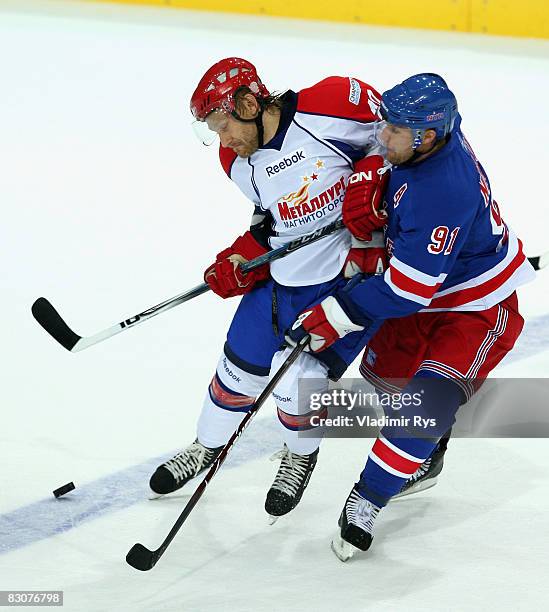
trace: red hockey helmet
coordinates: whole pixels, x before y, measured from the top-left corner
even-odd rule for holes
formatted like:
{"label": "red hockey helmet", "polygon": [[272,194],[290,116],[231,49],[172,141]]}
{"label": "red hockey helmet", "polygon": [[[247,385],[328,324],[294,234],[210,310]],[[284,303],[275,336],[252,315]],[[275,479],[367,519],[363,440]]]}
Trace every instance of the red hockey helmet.
{"label": "red hockey helmet", "polygon": [[221,60],[208,69],[200,81],[191,98],[190,109],[195,119],[199,121],[204,121],[207,115],[217,109],[221,109],[228,113],[234,114],[235,104],[234,96],[239,87],[248,87],[257,98],[265,98],[269,96],[269,92],[258,76],[255,66],[249,62],[240,58],[232,57]]}

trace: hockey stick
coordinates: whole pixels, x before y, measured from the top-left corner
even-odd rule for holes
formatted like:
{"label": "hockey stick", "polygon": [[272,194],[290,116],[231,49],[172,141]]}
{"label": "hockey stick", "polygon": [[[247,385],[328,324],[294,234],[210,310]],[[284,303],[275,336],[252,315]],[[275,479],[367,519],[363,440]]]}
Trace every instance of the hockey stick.
{"label": "hockey stick", "polygon": [[[107,339],[138,324],[207,292],[210,288],[206,282],[197,286],[110,327],[91,336],[83,337],[75,333],[66,323],[54,307],[46,298],[40,297],[32,305],[32,313],[37,322],[58,342],[65,348],[72,352],[78,352]],[[338,220],[312,233],[296,239],[276,249],[270,251],[240,266],[242,272],[247,272],[267,263],[277,260],[297,250],[336,232],[344,227],[342,220]]]}
{"label": "hockey stick", "polygon": [[549,251],[539,256],[533,256],[527,258],[531,265],[533,266],[534,270],[538,271],[546,267],[549,263]]}
{"label": "hockey stick", "polygon": [[286,360],[274,375],[253,405],[211,466],[203,480],[187,503],[170,531],[158,549],[152,551],[139,543],[134,544],[126,556],[127,563],[136,569],[143,571],[147,571],[153,568],[174,538],[205,491],[209,483],[213,478],[225,460],[228,454],[238,439],[289,368],[294,363],[309,341],[309,337],[305,336],[292,351]]}

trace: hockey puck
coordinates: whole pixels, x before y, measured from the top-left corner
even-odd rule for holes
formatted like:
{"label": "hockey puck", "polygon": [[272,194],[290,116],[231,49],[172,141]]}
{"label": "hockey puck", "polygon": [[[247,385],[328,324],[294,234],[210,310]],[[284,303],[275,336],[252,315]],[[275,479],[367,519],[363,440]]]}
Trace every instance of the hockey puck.
{"label": "hockey puck", "polygon": [[75,489],[75,486],[73,482],[69,482],[63,486],[53,491],[53,495],[57,498]]}

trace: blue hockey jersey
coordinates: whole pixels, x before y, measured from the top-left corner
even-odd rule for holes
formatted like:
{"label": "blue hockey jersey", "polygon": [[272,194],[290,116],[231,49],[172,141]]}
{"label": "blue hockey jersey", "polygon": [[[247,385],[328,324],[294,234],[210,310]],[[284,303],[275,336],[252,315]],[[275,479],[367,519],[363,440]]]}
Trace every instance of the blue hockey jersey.
{"label": "blue hockey jersey", "polygon": [[535,272],[523,253],[521,242],[502,220],[497,203],[493,199],[487,175],[461,131],[459,116],[448,142],[438,151],[419,163],[393,167],[386,195],[388,218],[385,238],[390,259],[388,268],[383,276],[371,277],[359,283],[352,283],[338,296],[353,320],[360,324],[367,317],[372,319],[402,317],[416,312],[485,310],[502,301],[519,286],[533,279]]}

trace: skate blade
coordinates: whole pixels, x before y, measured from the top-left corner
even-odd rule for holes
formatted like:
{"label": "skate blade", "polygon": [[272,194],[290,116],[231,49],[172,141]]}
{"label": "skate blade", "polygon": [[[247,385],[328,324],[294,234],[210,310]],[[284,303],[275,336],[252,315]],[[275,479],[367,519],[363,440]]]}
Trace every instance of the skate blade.
{"label": "skate blade", "polygon": [[437,477],[435,477],[430,479],[420,482],[415,485],[411,487],[406,491],[393,496],[393,500],[405,497],[431,488],[437,484]]}
{"label": "skate blade", "polygon": [[331,548],[334,553],[340,561],[345,562],[352,558],[359,549],[347,542],[339,535],[337,535],[332,539],[331,544]]}
{"label": "skate blade", "polygon": [[280,517],[281,516],[269,515],[268,516],[268,525],[272,525],[275,524]]}
{"label": "skate blade", "polygon": [[161,498],[164,497],[164,494],[160,494],[155,492],[150,489],[149,490],[148,500],[156,500]]}

